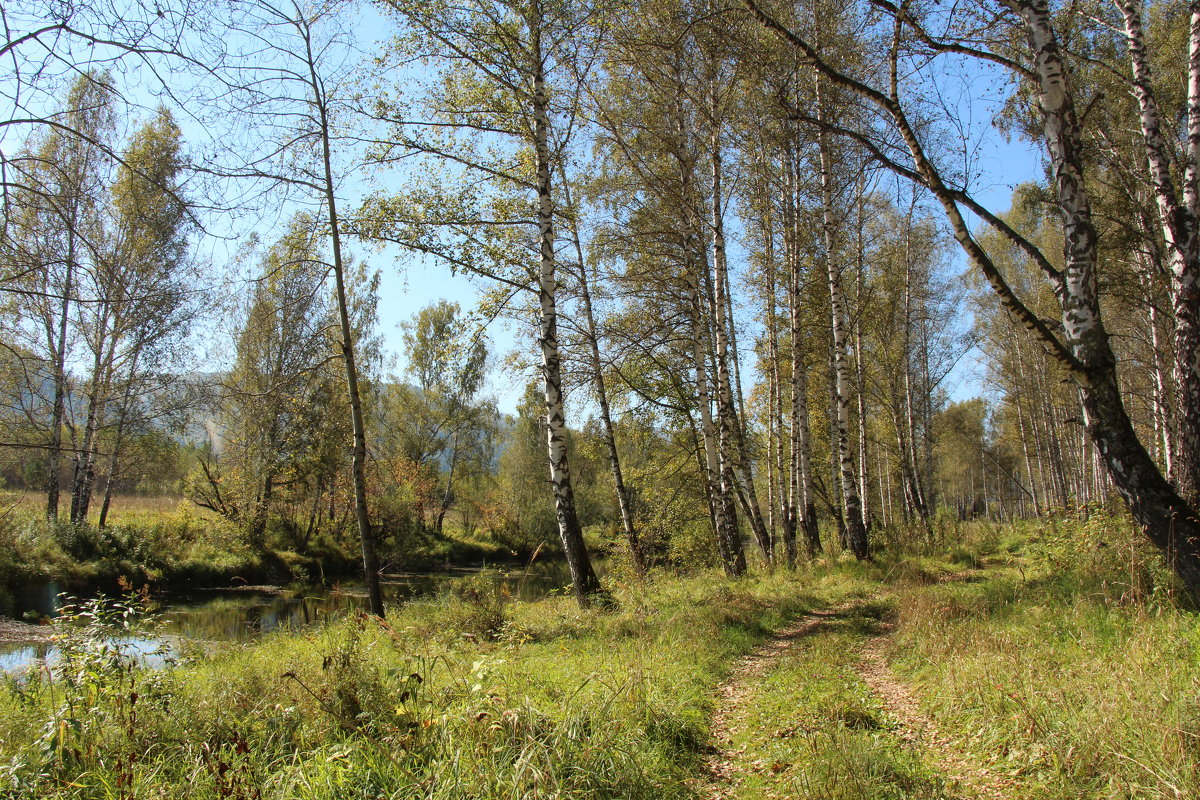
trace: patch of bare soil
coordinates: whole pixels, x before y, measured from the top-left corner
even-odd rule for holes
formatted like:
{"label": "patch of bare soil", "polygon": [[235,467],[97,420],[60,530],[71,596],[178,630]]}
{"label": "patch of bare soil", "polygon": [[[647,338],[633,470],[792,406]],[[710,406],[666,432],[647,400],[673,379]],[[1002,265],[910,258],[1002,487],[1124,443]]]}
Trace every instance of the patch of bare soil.
{"label": "patch of bare soil", "polygon": [[31,624],[6,618],[0,616],[0,642],[11,643],[36,643],[49,641],[53,631],[49,626]]}
{"label": "patch of bare soil", "polygon": [[745,723],[746,699],[767,673],[808,635],[828,620],[843,615],[853,604],[846,604],[829,610],[802,615],[794,620],[751,653],[743,658],[716,691],[717,704],[713,716],[714,751],[705,761],[706,780],[696,787],[698,797],[708,800],[728,800],[736,796],[736,787],[740,780],[740,772],[745,768],[739,765],[738,752],[733,749],[733,739]]}
{"label": "patch of bare soil", "polygon": [[867,640],[856,668],[858,675],[882,702],[885,709],[900,726],[896,733],[901,739],[921,746],[934,758],[940,771],[969,795],[987,800],[999,800],[1014,797],[1014,781],[994,774],[966,755],[956,744],[954,740],[941,732],[934,721],[921,710],[919,703],[911,691],[894,673],[888,665],[885,656],[885,638],[892,628],[885,623],[877,634]]}

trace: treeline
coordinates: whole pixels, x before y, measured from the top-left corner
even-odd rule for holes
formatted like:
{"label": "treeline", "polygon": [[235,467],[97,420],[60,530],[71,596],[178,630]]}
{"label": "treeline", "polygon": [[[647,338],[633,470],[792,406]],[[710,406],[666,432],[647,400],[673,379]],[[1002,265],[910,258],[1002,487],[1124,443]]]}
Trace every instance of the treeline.
{"label": "treeline", "polygon": [[[688,546],[741,575],[750,550],[779,565],[839,547],[861,558],[901,534],[936,539],[939,515],[1078,513],[1117,494],[1187,585],[1200,585],[1200,281],[1200,46],[1200,10],[1175,2],[1053,7],[1033,0],[959,5],[807,2],[726,7],[658,0],[627,3],[379,0],[367,25],[347,5],[279,6],[256,0],[188,16],[79,6],[48,22],[13,11],[10,129],[22,145],[6,155],[4,311],[14,447],[44,450],[50,516],[64,458],[73,460],[72,519],[86,519],[89,498],[104,451],[118,453],[134,408],[145,422],[171,406],[146,376],[172,374],[157,342],[180,342],[220,294],[189,248],[221,213],[253,217],[249,197],[305,209],[261,258],[215,418],[221,430],[190,481],[192,496],[262,542],[274,514],[288,507],[293,529],[309,536],[326,514],[353,513],[369,581],[377,572],[374,546],[387,516],[420,510],[421,526],[441,530],[467,482],[496,478],[495,415],[481,396],[485,347],[448,305],[424,311],[407,334],[411,371],[406,384],[383,381],[373,326],[373,271],[342,253],[345,241],[419,257],[476,277],[486,291],[481,316],[516,315],[533,335],[540,413],[528,401],[498,462],[541,438],[540,482],[582,603],[603,594],[582,533],[598,504],[580,485],[579,420],[586,412],[608,474],[612,513],[635,571]],[[1005,134],[1044,148],[1045,181],[1018,188],[1005,214],[988,208],[977,193],[983,114]],[[116,137],[118,82],[105,65],[161,81],[163,107],[131,138]],[[996,400],[950,402],[952,372],[979,342]],[[173,113],[203,123],[189,153]]]}

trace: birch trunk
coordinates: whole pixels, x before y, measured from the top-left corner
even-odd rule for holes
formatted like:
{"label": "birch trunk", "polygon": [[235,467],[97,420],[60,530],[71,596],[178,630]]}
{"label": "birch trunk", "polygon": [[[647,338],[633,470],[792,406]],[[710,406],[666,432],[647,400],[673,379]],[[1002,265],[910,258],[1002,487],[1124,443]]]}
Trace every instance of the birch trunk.
{"label": "birch trunk", "polygon": [[[793,530],[803,528],[807,552],[811,559],[823,551],[816,515],[811,457],[810,420],[808,398],[807,366],[804,359],[806,338],[802,318],[802,276],[799,249],[799,217],[794,202],[796,194],[789,190],[784,205],[790,213],[791,248],[788,256],[789,268],[789,322],[791,338],[790,383],[790,425],[791,429],[790,466],[790,519]],[[788,182],[794,192],[799,192],[798,182],[792,181],[794,160],[792,150],[786,152]]]}
{"label": "birch trunk", "polygon": [[379,577],[379,567],[374,534],[369,517],[365,469],[367,450],[365,428],[353,332],[345,283],[345,267],[342,253],[340,223],[337,209],[326,93],[316,68],[317,62],[307,24],[304,20],[298,27],[304,38],[313,104],[317,110],[322,149],[324,200],[329,218],[342,353],[352,425],[352,476],[355,501],[355,516],[363,560],[365,582],[367,586],[370,612],[381,619],[385,614]]}
{"label": "birch trunk", "polygon": [[122,446],[131,402],[133,385],[141,350],[140,345],[133,354],[126,383],[109,457],[104,494],[98,519],[97,527],[102,528],[106,527],[112,497],[113,483],[119,468],[119,458]]}
{"label": "birch trunk", "polygon": [[1131,65],[1133,90],[1139,106],[1139,118],[1150,178],[1154,189],[1171,278],[1174,331],[1175,377],[1177,392],[1177,445],[1174,476],[1179,493],[1193,506],[1200,501],[1200,232],[1197,218],[1198,208],[1197,173],[1200,168],[1200,2],[1193,0],[1190,8],[1187,137],[1184,153],[1185,171],[1182,198],[1178,197],[1173,178],[1171,154],[1163,135],[1160,110],[1154,91],[1142,23],[1144,10],[1141,0],[1116,0],[1124,22],[1127,48]]}
{"label": "birch trunk", "polygon": [[692,354],[695,377],[696,402],[701,420],[701,433],[703,441],[705,480],[710,503],[715,537],[726,574],[735,577],[744,573],[745,563],[738,538],[731,533],[732,522],[729,517],[730,506],[722,479],[723,474],[719,451],[719,430],[712,414],[712,403],[708,385],[706,349],[704,343],[708,337],[704,329],[700,284],[701,278],[694,259],[688,282],[689,302],[692,333]]}
{"label": "birch trunk", "polygon": [[112,366],[115,355],[107,304],[102,304],[99,313],[93,370],[88,393],[88,409],[85,419],[83,438],[76,455],[70,516],[72,522],[84,524],[87,520],[95,476],[95,461],[98,455],[96,438],[103,422],[111,386]]}
{"label": "birch trunk", "polygon": [[[835,239],[832,177],[832,154],[828,134],[823,133],[821,139],[821,185],[825,257],[830,295],[834,376],[836,450],[841,481],[842,511],[849,548],[857,559],[866,559],[869,555],[867,533],[862,521],[862,507],[858,492],[854,467],[854,461],[849,442],[849,372],[847,362],[846,326],[844,302],[841,287],[841,268],[837,261],[838,248]],[[818,114],[824,115],[818,86]]]}
{"label": "birch trunk", "polygon": [[[1086,428],[1101,453],[1111,478],[1136,519],[1188,587],[1200,590],[1200,527],[1193,506],[1164,479],[1137,436],[1123,404],[1116,376],[1116,361],[1103,325],[1096,290],[1096,234],[1083,178],[1079,123],[1046,0],[1008,0],[1024,23],[1035,58],[1037,95],[1043,116],[1043,127],[1054,172],[1054,184],[1059,207],[1063,213],[1066,259],[1060,296],[1066,337],[1074,363],[1073,375],[1082,389]],[[1200,97],[1200,54],[1193,34],[1189,80],[1189,154],[1200,148],[1200,111],[1191,100]],[[1200,358],[1200,347],[1194,347],[1182,357]],[[1193,7],[1192,30],[1195,35],[1200,24]],[[1190,288],[1197,289],[1193,274]]]}
{"label": "birch trunk", "polygon": [[[958,205],[971,199],[948,187],[934,164],[928,159],[899,99],[897,47],[893,46],[889,64],[890,86],[886,94],[831,67],[811,44],[763,12],[753,0],[743,0],[755,17],[797,49],[823,77],[869,101],[889,116],[913,157],[913,168],[899,170],[923,184],[937,198],[964,252],[985,276],[1002,303],[1068,371],[1083,391],[1086,427],[1103,458],[1108,474],[1136,520],[1190,591],[1200,590],[1200,525],[1194,508],[1165,480],[1137,436],[1120,396],[1116,373],[1116,360],[1104,327],[1096,289],[1096,235],[1083,173],[1081,132],[1048,0],[1004,0],[1004,4],[1021,21],[1032,55],[1031,78],[1053,175],[1053,186],[1063,225],[1064,267],[1059,271],[1029,242],[1020,243],[1011,232],[1004,234],[1030,254],[1053,283],[1060,303],[1064,335],[1062,339],[1018,298],[986,251],[978,244]],[[1189,153],[1200,152],[1200,47],[1193,35],[1189,79],[1189,123]],[[1200,19],[1193,8],[1192,31],[1200,33]]]}
{"label": "birch trunk", "polygon": [[[68,238],[67,251],[57,330],[50,324],[46,325],[54,360],[54,395],[50,431],[50,443],[47,455],[47,493],[46,516],[52,521],[57,520],[59,511],[60,485],[60,459],[62,447],[62,431],[66,409],[67,381],[66,365],[68,321],[70,312],[70,298],[73,290],[76,242],[75,229],[76,222],[73,218],[68,224],[67,234]],[[72,217],[78,217],[73,211]]]}
{"label": "birch trunk", "polygon": [[748,461],[746,444],[741,422],[734,400],[730,363],[731,358],[730,347],[731,330],[728,326],[727,313],[729,289],[723,218],[722,167],[722,155],[718,134],[714,131],[711,152],[713,200],[712,204],[713,296],[710,303],[711,321],[714,337],[717,386],[718,414],[724,446],[722,450],[728,462],[728,472],[736,484],[737,496],[750,523],[753,534],[765,561],[769,564],[773,557],[770,538],[762,516]]}
{"label": "birch trunk", "polygon": [[857,406],[858,450],[858,490],[861,503],[861,521],[865,530],[870,531],[871,523],[866,390],[863,351],[864,284],[865,278],[864,206],[866,201],[860,176],[856,200],[856,242],[855,313],[853,328],[855,376],[855,391]]}
{"label": "birch trunk", "polygon": [[1015,398],[1013,404],[1017,415],[1019,435],[1021,442],[1027,479],[1029,486],[1029,494],[1033,501],[1035,516],[1042,517],[1042,505],[1037,493],[1034,481],[1033,469],[1024,415],[1019,398]]}
{"label": "birch trunk", "polygon": [[561,358],[557,335],[557,285],[551,172],[549,100],[546,88],[540,38],[540,9],[536,5],[530,21],[533,57],[533,86],[534,142],[536,155],[537,213],[540,247],[540,267],[538,276],[539,326],[539,341],[542,357],[550,478],[555,500],[556,515],[561,541],[571,574],[574,589],[579,605],[584,608],[589,607],[595,597],[602,594],[602,587],[590,561],[576,512],[567,451],[565,415],[561,384]]}
{"label": "birch trunk", "polygon": [[[794,523],[782,484],[785,475],[782,458],[783,442],[782,399],[780,381],[777,298],[777,268],[774,238],[775,226],[771,211],[772,203],[768,199],[763,224],[765,247],[765,298],[767,326],[768,406],[767,420],[768,430],[767,474],[769,521],[769,533],[773,541],[777,530],[781,530],[786,564],[790,567],[795,564],[797,552]],[[784,216],[784,242],[785,259],[789,251],[787,227],[788,221]]]}
{"label": "birch trunk", "polygon": [[1173,438],[1172,424],[1173,414],[1169,399],[1166,373],[1160,348],[1159,323],[1157,309],[1152,302],[1149,307],[1149,324],[1153,357],[1154,399],[1154,410],[1160,450],[1166,474],[1174,479]]}
{"label": "birch trunk", "polygon": [[[624,532],[632,563],[639,577],[645,577],[646,566],[635,524],[628,491],[625,484],[608,401],[606,382],[604,377],[587,271],[577,222],[572,216],[571,233],[578,261],[580,284],[580,298],[583,306],[593,379],[603,427],[606,446]],[[568,206],[574,211],[569,184],[562,174],[564,198]]]}

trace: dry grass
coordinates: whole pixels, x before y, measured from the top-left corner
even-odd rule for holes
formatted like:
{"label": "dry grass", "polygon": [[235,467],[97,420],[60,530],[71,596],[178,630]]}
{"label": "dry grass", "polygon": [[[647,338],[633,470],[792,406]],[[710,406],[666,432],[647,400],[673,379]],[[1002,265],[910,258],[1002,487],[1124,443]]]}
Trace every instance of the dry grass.
{"label": "dry grass", "polygon": [[[108,520],[114,522],[131,516],[175,512],[184,504],[199,516],[208,513],[180,496],[163,495],[157,496],[123,495],[114,495],[110,505]],[[17,512],[36,512],[44,508],[45,495],[39,492],[26,491],[22,492],[0,491],[0,509],[11,509]],[[103,496],[97,496],[90,507],[89,521],[94,523],[98,521]],[[65,495],[60,506],[60,513],[68,509],[70,500],[69,495]]]}

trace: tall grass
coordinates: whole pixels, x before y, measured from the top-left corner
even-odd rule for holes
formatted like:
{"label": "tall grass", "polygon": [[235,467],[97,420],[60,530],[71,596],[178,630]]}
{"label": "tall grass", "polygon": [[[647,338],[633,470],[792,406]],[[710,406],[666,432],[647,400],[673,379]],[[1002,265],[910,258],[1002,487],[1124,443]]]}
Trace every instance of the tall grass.
{"label": "tall grass", "polygon": [[[934,758],[908,743],[854,670],[863,637],[876,634],[881,597],[896,611],[890,659],[944,733],[1021,799],[1200,797],[1200,624],[1174,591],[1170,578],[1122,522],[1096,515],[1086,523],[955,526],[939,550],[917,536],[865,564],[833,559],[794,573],[761,574],[733,582],[713,573],[617,585],[617,611],[579,611],[568,596],[517,604],[483,578],[445,597],[407,604],[383,623],[364,617],[206,652],[184,653],[178,666],[162,671],[139,670],[117,659],[76,659],[73,676],[38,673],[0,688],[0,794],[17,798],[680,798],[692,796],[709,747],[713,691],[738,657],[795,614],[859,597],[860,612],[829,621],[753,687],[745,705],[746,724],[736,742],[750,766],[737,790],[742,798],[935,798],[953,795]],[[62,633],[82,653],[105,652],[86,628],[64,626]]]}
{"label": "tall grass", "polygon": [[[713,574],[619,589],[620,611],[581,613],[567,597],[527,604],[463,594],[408,605],[383,623],[361,616],[301,635],[273,635],[251,645],[230,646],[164,671],[121,671],[98,679],[103,687],[80,702],[65,704],[61,680],[11,681],[0,697],[0,785],[16,798],[182,797],[665,798],[688,796],[685,779],[694,771],[707,740],[711,692],[731,661],[787,618],[815,602],[802,579],[783,575],[756,577],[730,584]],[[70,731],[71,745],[47,747],[46,730]],[[123,708],[125,724],[89,725],[86,719],[114,719]]]}
{"label": "tall grass", "polygon": [[1144,549],[1139,534],[1121,520],[1095,515],[1087,522],[1063,522],[1025,528],[1019,552],[991,547],[978,554],[988,571],[935,584],[908,584],[898,588],[897,666],[915,683],[929,711],[992,769],[1018,780],[1021,798],[1200,798],[1200,619],[1183,605],[1157,555]]}

